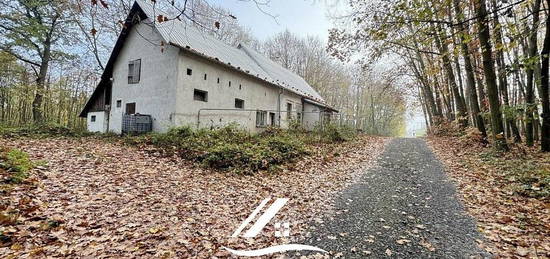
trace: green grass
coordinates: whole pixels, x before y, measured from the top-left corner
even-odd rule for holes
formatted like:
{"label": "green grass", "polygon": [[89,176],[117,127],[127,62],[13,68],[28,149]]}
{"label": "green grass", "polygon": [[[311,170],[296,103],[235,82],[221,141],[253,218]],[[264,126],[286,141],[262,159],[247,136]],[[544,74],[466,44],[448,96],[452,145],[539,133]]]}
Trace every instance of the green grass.
{"label": "green grass", "polygon": [[28,154],[20,150],[16,149],[4,150],[0,150],[0,170],[5,171],[2,173],[8,175],[5,178],[5,182],[10,183],[20,183],[24,181],[28,177],[28,173],[35,165],[29,158]]}

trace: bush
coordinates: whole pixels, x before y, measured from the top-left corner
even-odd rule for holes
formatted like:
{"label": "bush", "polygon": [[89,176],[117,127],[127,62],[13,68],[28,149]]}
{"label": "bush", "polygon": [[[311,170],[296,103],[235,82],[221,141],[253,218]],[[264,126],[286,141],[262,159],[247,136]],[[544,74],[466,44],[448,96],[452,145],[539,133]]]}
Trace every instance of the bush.
{"label": "bush", "polygon": [[319,135],[327,142],[340,142],[349,141],[355,138],[358,132],[353,128],[349,126],[344,125],[330,124],[325,124],[322,128],[317,130]]}
{"label": "bush", "polygon": [[259,134],[252,134],[242,129],[236,124],[232,124],[225,127],[213,129],[201,129],[197,130],[187,126],[172,128],[166,133],[154,133],[138,136],[126,136],[125,143],[133,145],[152,145],[171,155],[177,155],[183,158],[198,162],[207,167],[243,173],[251,173],[261,170],[275,171],[281,165],[292,161],[309,153],[305,143],[326,142],[339,142],[351,140],[356,136],[356,131],[350,127],[333,125],[329,125],[310,133],[304,131],[297,128],[285,130],[271,126]]}
{"label": "bush", "polygon": [[204,129],[194,130],[188,126],[173,128],[164,134],[154,133],[141,136],[127,137],[124,141],[129,144],[151,144],[170,154],[175,154],[186,159],[194,160],[207,167],[243,173],[251,173],[261,170],[271,169],[275,166],[283,164],[308,153],[304,143],[297,137],[277,128],[269,128],[262,134],[251,134],[235,125],[230,125],[216,129]]}

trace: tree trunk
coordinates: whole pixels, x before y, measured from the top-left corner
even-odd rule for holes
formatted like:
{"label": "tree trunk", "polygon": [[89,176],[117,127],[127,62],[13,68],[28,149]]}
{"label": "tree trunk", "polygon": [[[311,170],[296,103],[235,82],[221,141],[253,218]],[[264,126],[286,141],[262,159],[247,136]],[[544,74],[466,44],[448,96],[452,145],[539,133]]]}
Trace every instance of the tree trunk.
{"label": "tree trunk", "polygon": [[38,77],[36,81],[36,91],[34,99],[32,103],[32,111],[33,119],[34,123],[42,123],[44,119],[43,117],[42,106],[46,76],[47,76],[49,64],[51,56],[51,41],[48,37],[44,43],[44,49],[42,57],[42,63],[41,61]]}
{"label": "tree trunk", "polygon": [[454,102],[456,106],[456,118],[459,122],[462,127],[466,127],[468,123],[467,118],[467,112],[465,104],[463,98],[461,97],[459,88],[456,82],[456,78],[452,66],[452,62],[450,58],[450,53],[447,44],[441,41],[441,36],[445,36],[442,29],[438,24],[437,28],[433,28],[435,35],[435,39],[436,45],[439,50],[442,54],[442,58],[444,67],[451,91],[454,98]]}
{"label": "tree trunk", "polygon": [[[542,107],[542,111],[541,144],[541,150],[545,152],[550,152],[550,103],[549,88],[550,80],[549,82],[550,51],[550,15],[547,15],[545,24],[546,26],[545,36],[541,53],[541,90],[542,96],[540,96],[541,100]],[[546,0],[547,6],[550,6],[550,0]]]}
{"label": "tree trunk", "polygon": [[498,96],[498,89],[494,67],[494,63],[492,55],[492,47],[490,41],[490,35],[487,20],[486,0],[475,0],[475,6],[477,17],[479,39],[482,52],[483,67],[487,89],[487,95],[489,102],[491,117],[492,136],[496,148],[500,150],[509,150],[506,141],[503,135],[504,131],[503,127],[502,114],[500,110],[500,104]]}
{"label": "tree trunk", "polygon": [[[498,71],[498,75],[500,90],[503,102],[506,107],[509,107],[508,83],[503,50],[502,49],[504,45],[501,26],[499,20],[498,12],[494,11],[493,25],[494,31],[494,37],[497,45],[502,47],[496,49],[496,60]],[[521,142],[521,137],[512,114],[505,113],[505,120],[509,130],[511,130],[514,137],[514,142],[519,143]],[[493,7],[496,11],[497,7],[497,3],[496,0],[492,0]],[[509,131],[506,132],[510,135]]]}
{"label": "tree trunk", "polygon": [[464,16],[460,7],[460,0],[453,0],[453,4],[458,21],[459,36],[460,44],[463,54],[466,76],[466,83],[467,91],[470,95],[470,106],[471,112],[478,130],[480,131],[484,139],[488,136],[487,135],[484,122],[480,112],[476,87],[474,70],[473,69],[472,61],[471,61],[469,48],[466,42],[466,36],[468,32],[467,28],[463,25],[462,20]]}
{"label": "tree trunk", "polygon": [[[534,67],[539,65],[536,61],[535,64],[529,64],[526,68],[527,82],[525,88],[525,101],[526,105],[525,116],[525,130],[526,142],[527,146],[533,146],[535,137],[534,136],[534,132],[535,122],[534,118],[533,113],[536,109],[534,94],[534,85],[537,83],[534,79],[534,75],[535,71]],[[540,8],[541,0],[535,0],[533,7],[533,24],[531,29],[527,28],[529,32],[528,40],[528,44],[524,44],[524,49],[527,48],[528,56],[530,58],[535,58],[537,54],[537,36],[539,20],[539,12]]]}

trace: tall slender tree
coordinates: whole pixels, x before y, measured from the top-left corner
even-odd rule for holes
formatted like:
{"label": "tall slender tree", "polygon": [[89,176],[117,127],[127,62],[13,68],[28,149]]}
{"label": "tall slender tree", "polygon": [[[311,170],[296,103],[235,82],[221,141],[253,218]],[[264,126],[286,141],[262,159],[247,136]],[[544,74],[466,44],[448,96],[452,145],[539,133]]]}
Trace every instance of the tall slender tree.
{"label": "tall slender tree", "polygon": [[487,90],[487,96],[489,100],[491,119],[492,136],[496,148],[502,150],[508,150],[508,148],[504,134],[502,115],[500,108],[500,102],[498,94],[498,90],[497,81],[492,54],[492,47],[490,41],[490,35],[488,23],[488,14],[485,0],[475,0],[475,5],[477,17],[478,30],[478,34],[482,52],[483,68]]}

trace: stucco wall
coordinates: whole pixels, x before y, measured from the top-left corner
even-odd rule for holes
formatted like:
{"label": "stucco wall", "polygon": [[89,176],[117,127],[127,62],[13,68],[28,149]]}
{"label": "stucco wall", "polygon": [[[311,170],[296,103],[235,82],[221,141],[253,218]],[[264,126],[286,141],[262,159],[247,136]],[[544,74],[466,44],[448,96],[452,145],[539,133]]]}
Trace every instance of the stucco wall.
{"label": "stucco wall", "polygon": [[[106,112],[102,111],[98,111],[100,112],[88,112],[87,117],[87,128],[89,132],[94,132],[105,133],[107,129]],[[95,116],[95,121],[91,121],[93,116]]]}
{"label": "stucco wall", "polygon": [[302,123],[303,127],[308,130],[313,130],[320,122],[320,114],[321,108],[313,104],[305,102],[304,105],[304,117]]}
{"label": "stucco wall", "polygon": [[[111,106],[109,125],[109,131],[120,133],[122,125],[122,116],[125,111],[126,104],[136,102],[136,113],[152,115],[153,121],[153,130],[162,132],[173,126],[170,116],[170,113],[175,110],[176,72],[178,68],[178,48],[171,46],[165,46],[162,52],[160,44],[161,38],[157,31],[149,26],[140,24],[133,27],[114,65],[113,74]],[[141,59],[141,72],[139,84],[128,84],[128,62],[137,59]],[[121,100],[121,106],[117,108],[117,100]]]}
{"label": "stucco wall", "polygon": [[[267,116],[267,123],[270,124],[270,112],[275,113],[275,125],[277,125],[279,96],[280,89],[269,85],[258,80],[229,69],[221,65],[215,64],[203,58],[187,53],[182,50],[180,54],[178,77],[176,111],[174,116],[176,125],[187,125],[196,126],[199,109],[210,108],[235,109],[235,98],[244,100],[244,109],[256,109],[268,111]],[[256,111],[208,111],[202,110],[200,117],[200,127],[212,127],[221,126],[233,122],[252,132],[257,132],[263,129],[256,127]],[[281,127],[287,127],[288,123],[285,111],[287,102],[293,103],[293,117],[296,118],[296,110],[301,104],[301,97],[284,90],[281,96]],[[208,102],[194,100],[194,89],[208,91]],[[191,69],[193,74],[187,75],[187,69]]]}
{"label": "stucco wall", "polygon": [[[140,24],[133,27],[114,65],[113,71],[112,92],[110,115],[108,126],[108,131],[120,133],[122,129],[122,119],[127,103],[136,103],[136,113],[152,115],[153,121],[153,131],[163,132],[174,126],[190,125],[194,127],[198,124],[198,111],[203,108],[224,109],[235,109],[235,97],[244,101],[244,110],[251,109],[255,111],[201,111],[200,120],[200,127],[214,127],[226,125],[233,122],[252,132],[259,132],[265,128],[256,126],[256,110],[262,110],[267,111],[266,120],[267,125],[280,125],[284,128],[288,127],[290,121],[286,112],[288,103],[292,103],[292,119],[297,119],[297,112],[314,109],[311,104],[303,106],[301,96],[266,83],[190,53],[170,45],[163,46],[163,52],[160,45],[161,40],[160,35],[156,30],[144,24]],[[139,84],[128,84],[128,62],[141,58],[141,71]],[[302,121],[311,129],[319,118],[317,114],[303,113]],[[208,92],[208,102],[194,100],[194,89]],[[193,74],[187,75],[187,69],[191,69]],[[270,112],[276,120],[271,121]],[[116,105],[120,99],[120,108]],[[279,113],[281,120],[279,124]]]}

